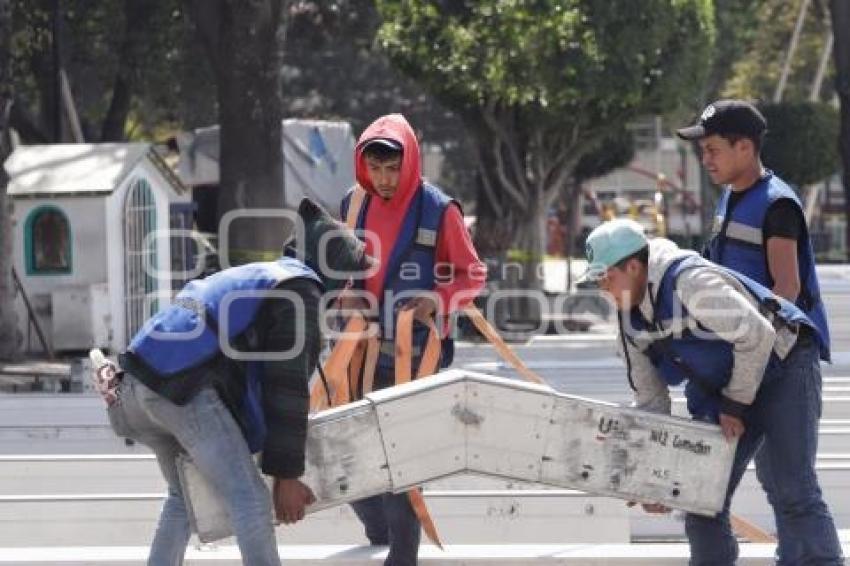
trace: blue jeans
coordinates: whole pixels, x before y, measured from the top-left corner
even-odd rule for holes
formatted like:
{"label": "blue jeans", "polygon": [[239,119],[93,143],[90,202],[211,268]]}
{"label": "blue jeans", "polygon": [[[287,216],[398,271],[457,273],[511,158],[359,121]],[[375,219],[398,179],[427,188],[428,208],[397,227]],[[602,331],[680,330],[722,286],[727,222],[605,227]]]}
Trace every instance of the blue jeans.
{"label": "blue jeans", "polygon": [[151,566],[181,565],[191,533],[188,514],[177,473],[176,458],[180,453],[189,453],[201,473],[226,502],[244,565],[280,566],[273,524],[271,497],[238,426],[229,411],[212,388],[203,389],[185,405],[178,406],[152,390],[126,372],[119,388],[119,402],[109,409],[110,421],[117,435],[131,438],[152,448],[168,487],[168,493],[162,509],[148,561]]}
{"label": "blue jeans", "polygon": [[778,539],[777,565],[843,565],[842,551],[831,515],[822,497],[815,470],[818,429],[822,406],[821,391],[822,384],[818,348],[814,341],[803,337],[784,360],[772,356],[754,402],[745,415],[745,432],[739,440],[727,492],[724,510],[715,517],[687,514],[685,523],[691,551],[691,565],[733,565],[738,555],[738,546],[730,528],[729,509],[732,497],[748,464],[756,453],[757,476],[775,513]]}
{"label": "blue jeans", "polygon": [[[372,545],[389,545],[389,552],[384,566],[416,566],[421,536],[421,525],[414,512],[406,493],[395,494],[385,493],[379,495],[352,502],[351,505],[357,516],[365,528],[366,535]],[[376,367],[374,379],[375,390],[394,385],[394,368]]]}
{"label": "blue jeans", "polygon": [[350,503],[352,508],[365,527],[366,535],[372,545],[389,545],[389,552],[384,566],[416,566],[421,534],[421,525],[411,506],[407,493],[386,493]]}

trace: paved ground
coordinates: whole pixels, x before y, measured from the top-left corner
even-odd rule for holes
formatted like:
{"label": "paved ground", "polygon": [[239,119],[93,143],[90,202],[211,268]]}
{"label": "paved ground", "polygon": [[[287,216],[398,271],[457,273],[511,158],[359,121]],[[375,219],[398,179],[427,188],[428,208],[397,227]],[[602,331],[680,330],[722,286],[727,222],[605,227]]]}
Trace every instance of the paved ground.
{"label": "paved ground", "polygon": [[[140,532],[130,540],[113,544],[139,545],[147,541],[162,497],[161,480],[152,461],[138,460],[94,463],[101,479],[86,500],[79,483],[56,481],[50,470],[92,469],[88,463],[60,463],[55,455],[116,454],[137,458],[144,455],[144,448],[125,446],[109,432],[99,400],[88,394],[0,395],[0,455],[42,454],[58,460],[46,468],[30,462],[5,461],[0,469],[10,471],[6,481],[0,483],[6,513],[0,520],[11,533],[18,524],[22,534],[4,538],[2,546],[31,546],[33,552],[40,552],[39,545],[55,545],[58,530],[67,535],[60,544],[84,544],[91,536],[91,519],[82,519],[101,507],[115,515],[116,529],[126,532],[128,523]],[[821,427],[819,465],[827,499],[833,507],[839,529],[850,529],[850,303],[844,268],[827,281],[827,303],[832,325],[835,364],[824,366],[824,416]],[[589,332],[560,336],[538,336],[526,342],[513,345],[520,357],[552,386],[565,393],[619,403],[631,402],[624,365],[618,357],[613,327],[596,323]],[[515,371],[503,364],[489,344],[458,343],[454,367],[478,372],[517,377]],[[496,533],[501,521],[516,534],[516,516],[528,521],[540,519],[525,500],[511,496],[510,506],[488,502],[489,508],[470,519]],[[763,496],[750,472],[736,498],[735,512],[770,530],[773,523]],[[679,516],[658,519],[633,510],[627,515],[633,540],[646,540],[683,532]],[[551,503],[569,520],[592,511],[599,517],[604,509],[599,502],[572,504],[576,498]],[[363,542],[352,517],[342,516],[332,524],[336,544]],[[34,558],[0,551],[0,562],[17,563]],[[675,558],[648,563],[680,563],[682,547],[664,546]],[[759,557],[753,556],[746,563],[769,563],[770,549],[758,549]],[[108,522],[96,528],[104,531],[104,539],[114,540]],[[315,529],[325,541],[328,529],[318,523]],[[297,541],[286,535],[290,542],[314,543],[307,535]],[[614,549],[607,547],[597,551],[613,557]],[[133,492],[122,500],[114,495],[119,491]],[[593,563],[587,555],[571,563]],[[81,501],[63,501],[62,497],[81,497]],[[80,563],[96,563],[94,559],[80,557]],[[469,502],[453,506],[469,510]],[[621,510],[621,501],[607,501]],[[56,557],[55,549],[46,551],[49,557]],[[448,488],[471,489],[466,484]],[[353,531],[350,541],[343,528]],[[111,558],[103,558],[100,563],[113,563]],[[123,483],[110,484],[121,477]],[[511,563],[524,563],[525,557]],[[130,473],[118,470],[123,465]],[[108,474],[116,466],[115,476]],[[554,548],[546,551],[555,556]],[[27,472],[18,471],[28,465]],[[86,544],[107,544],[93,541]]]}

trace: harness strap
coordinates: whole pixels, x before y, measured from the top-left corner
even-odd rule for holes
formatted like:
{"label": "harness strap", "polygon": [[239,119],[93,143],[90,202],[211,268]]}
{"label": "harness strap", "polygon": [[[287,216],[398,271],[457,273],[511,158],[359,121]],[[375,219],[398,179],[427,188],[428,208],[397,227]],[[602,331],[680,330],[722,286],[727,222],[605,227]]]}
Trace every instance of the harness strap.
{"label": "harness strap", "polygon": [[[325,390],[321,380],[314,381],[310,397],[310,411],[318,411],[348,403],[352,400],[350,396],[350,387],[348,381],[348,367],[364,332],[367,328],[366,319],[359,313],[355,313],[349,320],[339,340],[325,363],[323,371],[330,390]],[[327,404],[330,397],[331,403]]]}
{"label": "harness strap", "polygon": [[408,491],[407,493],[411,506],[421,525],[423,530],[428,538],[439,548],[443,551],[443,546],[440,539],[434,522],[428,509],[421,491],[417,487]]}
{"label": "harness strap", "polygon": [[[356,397],[361,373],[363,377],[362,391],[364,395],[372,390],[375,370],[380,352],[376,323],[367,323],[362,314],[356,312],[348,321],[344,333],[333,349],[324,367],[324,372],[329,378],[325,380],[316,380],[311,391],[311,410],[316,411],[349,403]],[[406,309],[400,312],[396,342],[396,383],[410,382],[411,373],[413,309]],[[443,548],[437,529],[420,490],[412,489],[407,492],[411,506],[428,538],[439,548]],[[417,377],[424,377],[437,372],[440,356],[440,340],[433,320],[428,320],[429,339],[417,372]],[[332,391],[326,390],[329,385]],[[330,397],[331,403],[326,402]]]}
{"label": "harness strap", "polygon": [[[411,378],[412,368],[412,332],[414,317],[414,309],[404,309],[399,312],[397,322],[396,341],[395,380],[396,385],[409,382]],[[417,379],[437,372],[440,358],[440,342],[436,327],[430,316],[426,322],[429,329],[428,341],[416,374]],[[426,505],[422,493],[417,487],[406,492],[412,508],[428,538],[437,546],[442,549],[442,544],[435,524]]]}
{"label": "harness strap", "polygon": [[[411,380],[413,351],[412,345],[414,313],[414,309],[402,309],[398,314],[395,345],[395,385],[406,383]],[[429,332],[427,342],[416,374],[417,378],[431,375],[437,371],[440,359],[441,347],[439,336],[433,319],[429,318],[425,323],[428,327]]]}
{"label": "harness strap", "polygon": [[545,381],[538,375],[527,367],[522,361],[506,343],[487,320],[476,306],[471,304],[464,309],[465,314],[469,317],[475,326],[494,347],[499,355],[512,366],[527,380],[538,384],[547,385]]}
{"label": "harness strap", "polygon": [[372,392],[374,385],[374,376],[376,369],[380,351],[380,342],[378,338],[379,331],[377,323],[372,322],[369,326],[368,338],[366,338],[367,344],[363,380],[363,387],[362,391],[363,395]]}
{"label": "harness strap", "polygon": [[357,184],[354,188],[349,204],[346,217],[346,225],[352,230],[356,229],[357,221],[367,192]]}
{"label": "harness strap", "polygon": [[357,399],[360,388],[360,384],[365,360],[367,340],[360,339],[356,346],[351,359],[347,368],[349,395],[349,401]]}

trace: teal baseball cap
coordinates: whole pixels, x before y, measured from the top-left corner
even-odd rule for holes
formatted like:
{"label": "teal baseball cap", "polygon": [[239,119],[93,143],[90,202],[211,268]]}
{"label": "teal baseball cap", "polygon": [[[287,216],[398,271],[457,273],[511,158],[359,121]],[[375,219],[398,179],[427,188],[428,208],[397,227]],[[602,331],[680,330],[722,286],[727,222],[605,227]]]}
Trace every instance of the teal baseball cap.
{"label": "teal baseball cap", "polygon": [[627,257],[639,251],[648,245],[648,240],[644,232],[644,228],[638,222],[628,219],[613,219],[598,226],[586,237],[585,252],[588,263],[588,269],[580,279],[594,281],[600,279],[605,275],[608,269]]}

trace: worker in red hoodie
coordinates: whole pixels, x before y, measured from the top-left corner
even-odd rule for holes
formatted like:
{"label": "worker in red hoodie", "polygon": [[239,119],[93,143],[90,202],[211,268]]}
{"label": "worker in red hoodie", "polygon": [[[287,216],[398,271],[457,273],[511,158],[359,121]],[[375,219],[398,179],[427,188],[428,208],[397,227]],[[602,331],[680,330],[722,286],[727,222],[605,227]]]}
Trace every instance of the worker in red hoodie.
{"label": "worker in red hoodie", "polygon": [[[351,226],[366,232],[366,253],[379,260],[377,268],[353,286],[367,297],[380,325],[382,342],[373,380],[358,380],[360,384],[371,382],[374,390],[395,384],[395,330],[399,312],[403,309],[414,309],[412,352],[414,369],[421,359],[430,329],[423,322],[435,318],[443,320],[437,326],[444,337],[441,344],[440,367],[447,367],[453,359],[453,345],[447,335],[449,315],[467,306],[484,286],[486,269],[478,257],[465,226],[460,205],[440,190],[422,179],[419,146],[411,126],[401,114],[390,114],[377,119],[362,133],[355,150],[356,178],[358,184],[347,193],[341,205],[341,215]],[[390,545],[386,566],[416,565],[420,538],[420,523],[407,495],[387,493],[355,502],[353,508],[365,527],[366,534],[373,545]]]}

